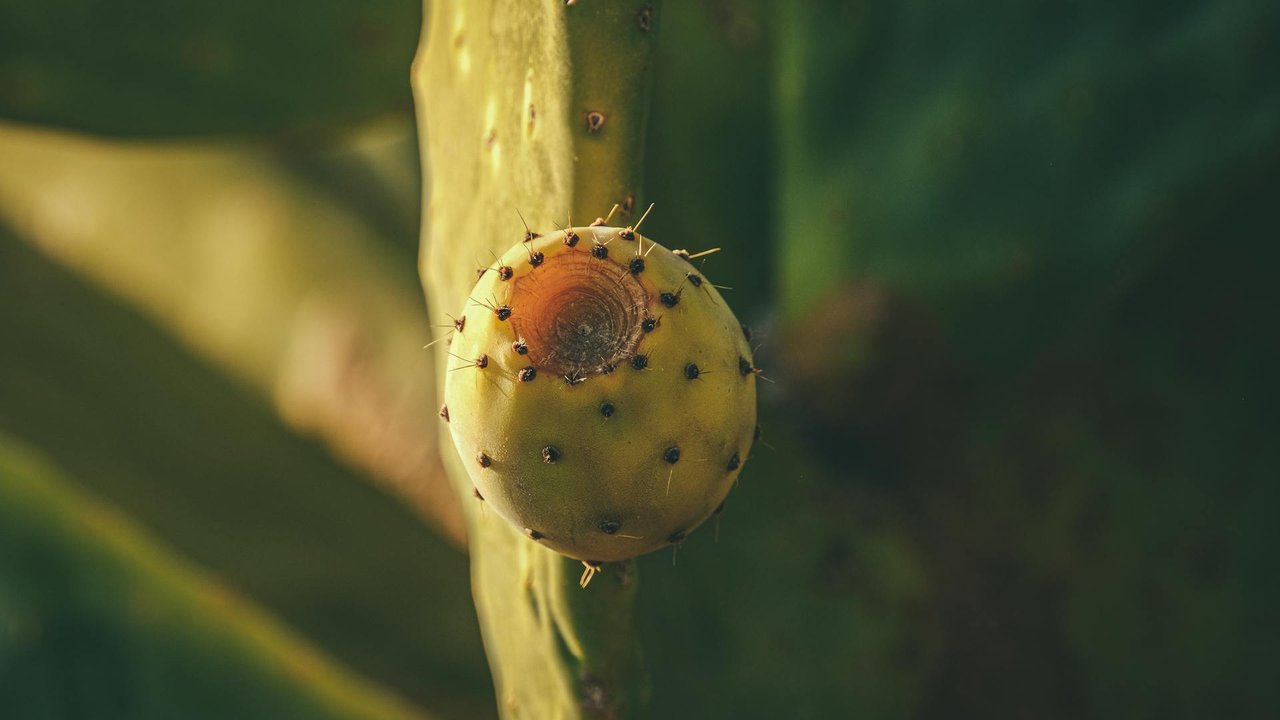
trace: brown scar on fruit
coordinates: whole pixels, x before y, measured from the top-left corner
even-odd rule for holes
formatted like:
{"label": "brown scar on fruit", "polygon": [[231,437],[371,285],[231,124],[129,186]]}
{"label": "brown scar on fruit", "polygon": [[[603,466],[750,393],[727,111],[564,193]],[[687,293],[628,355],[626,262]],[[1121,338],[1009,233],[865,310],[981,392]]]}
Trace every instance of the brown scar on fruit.
{"label": "brown scar on fruit", "polygon": [[641,326],[650,297],[643,284],[633,276],[625,273],[621,277],[602,270],[596,258],[580,252],[562,252],[547,258],[538,273],[517,277],[512,285],[511,304],[522,311],[511,318],[512,328],[527,343],[529,364],[533,367],[572,380],[571,384],[603,372],[605,367],[634,357],[643,333]]}
{"label": "brown scar on fruit", "polygon": [[607,121],[607,117],[604,113],[597,111],[589,111],[585,113],[586,124],[588,131],[593,134],[599,132]]}

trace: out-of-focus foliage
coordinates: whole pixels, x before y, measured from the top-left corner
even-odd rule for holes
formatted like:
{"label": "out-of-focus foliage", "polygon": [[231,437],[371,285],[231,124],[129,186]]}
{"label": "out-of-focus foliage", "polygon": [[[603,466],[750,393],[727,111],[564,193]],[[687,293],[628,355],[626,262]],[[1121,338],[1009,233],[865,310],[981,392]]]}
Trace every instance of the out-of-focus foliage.
{"label": "out-of-focus foliage", "polygon": [[670,246],[697,252],[719,247],[724,251],[707,261],[732,289],[727,298],[740,318],[758,318],[771,307],[776,268],[773,261],[775,232],[773,196],[777,186],[776,125],[771,77],[772,48],[771,21],[765,0],[719,0],[674,3],[664,6],[656,62],[649,140],[646,146],[646,197],[656,205],[644,225],[647,233]]}
{"label": "out-of-focus foliage", "polygon": [[158,547],[114,511],[81,495],[45,461],[0,433],[0,647],[0,704],[5,716],[30,720],[70,717],[110,719],[266,717],[405,720],[424,718],[387,692],[354,677],[250,605]]}
{"label": "out-of-focus foliage", "polygon": [[[492,712],[491,692],[467,588],[465,561],[405,506],[376,490],[369,480],[336,464],[330,451],[313,441],[299,439],[274,414],[267,399],[250,384],[239,384],[196,357],[117,299],[95,291],[28,244],[0,226],[0,411],[0,429],[54,457],[79,481],[138,520],[170,547],[262,604],[337,658],[445,717],[484,717]],[[209,230],[203,223],[177,223],[169,251],[181,260],[180,246]],[[102,170],[103,153],[77,140],[88,180]],[[289,185],[275,186],[258,179],[257,208],[269,205],[274,192],[289,198]],[[217,173],[201,176],[198,163],[184,179],[195,186],[216,186]],[[313,367],[335,360],[318,346],[312,346]],[[160,215],[181,211],[170,203],[149,209]],[[282,234],[260,249],[288,247]],[[160,317],[192,319],[170,307]],[[265,214],[287,218],[287,203]],[[349,311],[361,303],[350,299],[334,301]],[[211,262],[221,256],[213,242],[207,256]],[[92,232],[75,237],[91,245],[96,239]],[[200,301],[174,296],[171,305]],[[263,323],[283,307],[260,313]],[[324,231],[313,228],[319,252]],[[417,339],[410,352],[422,353]]]}
{"label": "out-of-focus foliage", "polygon": [[[405,181],[393,160],[413,162],[410,125],[382,123],[363,129],[345,144],[357,147],[343,163],[329,160],[338,150],[266,150],[241,144],[120,143],[0,124],[0,212],[9,218],[17,235],[136,305],[184,340],[187,344],[270,398],[291,425],[322,437],[454,538],[462,537],[461,514],[444,480],[434,441],[436,403],[429,355],[420,349],[428,336],[428,323],[408,254],[393,246],[355,202],[336,202],[328,186],[332,165],[348,169],[374,188]],[[312,170],[299,183],[279,156]]]}
{"label": "out-of-focus foliage", "polygon": [[[1278,302],[1269,275],[1277,255],[1270,204],[1280,181],[1280,85],[1270,68],[1280,65],[1280,9],[1273,3],[1030,3],[983,11],[960,3],[781,3],[777,14],[781,183],[779,217],[784,384],[790,424],[824,468],[828,493],[859,496],[858,504],[909,528],[917,564],[929,580],[922,621],[903,627],[900,646],[935,649],[912,664],[926,681],[913,698],[925,716],[1144,717],[1263,716],[1276,700],[1267,676],[1269,643],[1249,636],[1280,597],[1263,566],[1277,545],[1266,537],[1276,502],[1275,385],[1268,377],[1280,352],[1271,317]],[[856,526],[826,541],[832,549],[861,543]],[[850,580],[851,600],[876,592],[876,585]]]}
{"label": "out-of-focus foliage", "polygon": [[144,136],[215,133],[307,132],[325,130],[411,106],[406,72],[420,28],[421,6],[410,0],[342,0],[257,2],[253,0],[166,2],[162,0],[0,0],[0,117],[111,135]]}

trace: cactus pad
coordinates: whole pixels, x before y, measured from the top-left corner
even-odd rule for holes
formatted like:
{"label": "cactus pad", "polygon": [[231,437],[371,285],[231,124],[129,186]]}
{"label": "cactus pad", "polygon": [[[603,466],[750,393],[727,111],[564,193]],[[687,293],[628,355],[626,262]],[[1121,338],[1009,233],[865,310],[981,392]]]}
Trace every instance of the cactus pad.
{"label": "cactus pad", "polygon": [[720,507],[736,479],[753,440],[757,372],[742,328],[721,296],[686,252],[668,250],[629,228],[591,226],[526,237],[483,270],[454,326],[446,391],[449,428],[461,456],[467,458],[477,497],[533,540],[581,561],[621,561],[679,541]]}

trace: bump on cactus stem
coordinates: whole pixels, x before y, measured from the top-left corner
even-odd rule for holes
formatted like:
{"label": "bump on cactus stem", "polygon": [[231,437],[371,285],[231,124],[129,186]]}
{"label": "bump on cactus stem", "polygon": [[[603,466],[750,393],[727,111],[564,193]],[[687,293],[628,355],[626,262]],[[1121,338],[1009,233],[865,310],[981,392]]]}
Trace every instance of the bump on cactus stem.
{"label": "bump on cactus stem", "polygon": [[[472,324],[454,348],[461,357],[483,356],[496,365],[498,377],[516,378],[516,386],[484,382],[473,376],[450,376],[445,397],[453,411],[450,435],[461,454],[501,447],[503,461],[473,468],[471,480],[495,510],[517,528],[537,528],[540,543],[577,560],[618,561],[681,541],[719,506],[732,487],[742,447],[749,447],[755,423],[755,373],[740,323],[710,283],[696,283],[704,291],[676,307],[665,298],[690,277],[685,260],[630,228],[600,226],[561,230],[522,241],[494,259],[494,267],[511,266],[514,278],[506,282],[498,272],[484,275],[467,297],[493,298],[499,312]],[[643,257],[601,258],[564,240],[571,231],[600,239],[630,236]],[[543,371],[563,379],[565,383],[535,383]],[[627,410],[623,421],[603,424],[621,409]],[[668,306],[659,334],[656,313]],[[688,453],[714,461],[681,461]],[[619,517],[626,518],[629,530],[621,534]],[[620,362],[633,372],[613,373]],[[650,438],[659,427],[668,438]],[[634,272],[639,260],[645,272]]]}

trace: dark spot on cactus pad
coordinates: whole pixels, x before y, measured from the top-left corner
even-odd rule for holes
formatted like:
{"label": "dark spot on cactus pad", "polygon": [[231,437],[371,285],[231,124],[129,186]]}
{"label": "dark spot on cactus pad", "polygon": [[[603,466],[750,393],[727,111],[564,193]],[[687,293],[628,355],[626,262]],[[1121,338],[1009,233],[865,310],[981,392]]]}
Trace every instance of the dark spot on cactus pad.
{"label": "dark spot on cactus pad", "polygon": [[484,369],[487,368],[488,362],[488,356],[485,354],[481,354],[475,361],[475,366],[480,369]]}
{"label": "dark spot on cactus pad", "polygon": [[453,324],[456,331],[460,333],[464,330],[466,319],[465,315],[462,315],[455,319],[454,318]]}
{"label": "dark spot on cactus pad", "polygon": [[484,273],[488,271],[489,268],[482,268],[477,268],[476,276],[476,280],[479,281],[483,277]]}
{"label": "dark spot on cactus pad", "polygon": [[667,538],[667,542],[673,544],[678,544],[682,542],[686,539],[687,535],[684,531],[676,531]]}
{"label": "dark spot on cactus pad", "polygon": [[602,244],[595,240],[591,252],[592,256],[599,259],[604,259],[608,257],[608,249]]}
{"label": "dark spot on cactus pad", "polygon": [[554,464],[560,459],[561,455],[560,451],[553,446],[549,445],[542,448],[542,457],[544,462],[548,464]]}
{"label": "dark spot on cactus pad", "polygon": [[648,357],[643,354],[638,354],[632,357],[631,362],[632,367],[637,370],[644,370],[648,365]]}
{"label": "dark spot on cactus pad", "polygon": [[601,130],[607,119],[604,113],[597,111],[588,111],[585,116],[586,120],[587,128],[590,133],[595,133]]}
{"label": "dark spot on cactus pad", "polygon": [[623,229],[618,232],[618,236],[625,240],[630,241],[635,241],[636,235],[633,228],[629,227]]}
{"label": "dark spot on cactus pad", "polygon": [[577,233],[570,229],[566,231],[563,241],[565,245],[572,248],[576,246],[580,239]]}
{"label": "dark spot on cactus pad", "polygon": [[528,347],[526,342],[523,338],[519,338],[512,343],[512,347],[513,351],[520,355],[526,355],[528,352]]}
{"label": "dark spot on cactus pad", "polygon": [[645,268],[645,262],[643,258],[639,257],[635,257],[629,262],[628,269],[634,275],[643,272]]}
{"label": "dark spot on cactus pad", "polygon": [[541,265],[545,259],[545,255],[540,251],[535,251],[530,254],[530,263],[533,267],[537,267]]}
{"label": "dark spot on cactus pad", "polygon": [[529,539],[536,541],[540,540],[546,536],[544,534],[536,530],[529,528],[525,528],[524,532]]}
{"label": "dark spot on cactus pad", "polygon": [[734,452],[727,464],[726,469],[731,472],[738,469],[740,466],[740,456],[738,452]]}
{"label": "dark spot on cactus pad", "polygon": [[703,281],[702,277],[694,273],[687,273],[686,276],[687,280],[695,287],[700,287]]}
{"label": "dark spot on cactus pad", "polygon": [[602,374],[610,374],[616,370],[616,364],[612,363],[606,363],[600,366],[599,371]]}
{"label": "dark spot on cactus pad", "polygon": [[648,32],[652,26],[652,20],[653,6],[650,4],[645,4],[637,14],[637,24],[642,31]]}
{"label": "dark spot on cactus pad", "polygon": [[619,586],[624,587],[629,586],[633,579],[632,564],[631,560],[625,560],[613,564],[615,578]]}
{"label": "dark spot on cactus pad", "polygon": [[674,464],[679,461],[681,455],[680,450],[676,445],[665,449],[663,456],[664,461],[670,464]]}
{"label": "dark spot on cactus pad", "polygon": [[701,372],[698,366],[694,363],[690,362],[684,368],[684,374],[687,379],[693,380],[698,378]]}
{"label": "dark spot on cactus pad", "polygon": [[752,338],[752,330],[748,325],[744,324],[740,324],[740,325],[745,341],[750,342]]}
{"label": "dark spot on cactus pad", "polygon": [[518,371],[517,378],[521,382],[530,382],[535,379],[537,372],[535,366],[527,366]]}
{"label": "dark spot on cactus pad", "polygon": [[495,314],[499,321],[504,321],[511,317],[512,311],[510,307],[506,305],[501,305],[495,309]]}
{"label": "dark spot on cactus pad", "polygon": [[750,362],[743,357],[740,356],[738,360],[738,365],[741,375],[746,376],[752,373],[755,369]]}
{"label": "dark spot on cactus pad", "polygon": [[669,308],[675,307],[679,301],[679,294],[677,293],[664,292],[660,294],[660,300],[663,305]]}
{"label": "dark spot on cactus pad", "polygon": [[443,419],[446,423],[450,421],[449,411],[448,410],[447,405],[442,405],[439,411],[439,417]]}
{"label": "dark spot on cactus pad", "polygon": [[616,408],[613,403],[606,401],[601,404],[599,409],[602,416],[606,418],[611,417],[614,413]]}
{"label": "dark spot on cactus pad", "polygon": [[674,256],[682,258],[682,259],[689,260],[690,254],[687,249],[676,249],[671,251]]}
{"label": "dark spot on cactus pad", "polygon": [[488,455],[483,452],[478,453],[476,458],[479,465],[483,468],[487,468],[491,467],[492,463],[492,459]]}
{"label": "dark spot on cactus pad", "polygon": [[600,520],[597,526],[601,532],[609,535],[613,535],[617,533],[621,527],[620,522],[610,519]]}
{"label": "dark spot on cactus pad", "polygon": [[642,321],[641,328],[643,332],[652,332],[656,328],[657,320],[651,317],[647,317]]}
{"label": "dark spot on cactus pad", "polygon": [[473,497],[482,502],[486,499],[482,495],[478,488],[473,487]]}
{"label": "dark spot on cactus pad", "polygon": [[500,281],[506,281],[511,279],[514,273],[512,268],[504,265],[499,267],[497,271]]}

